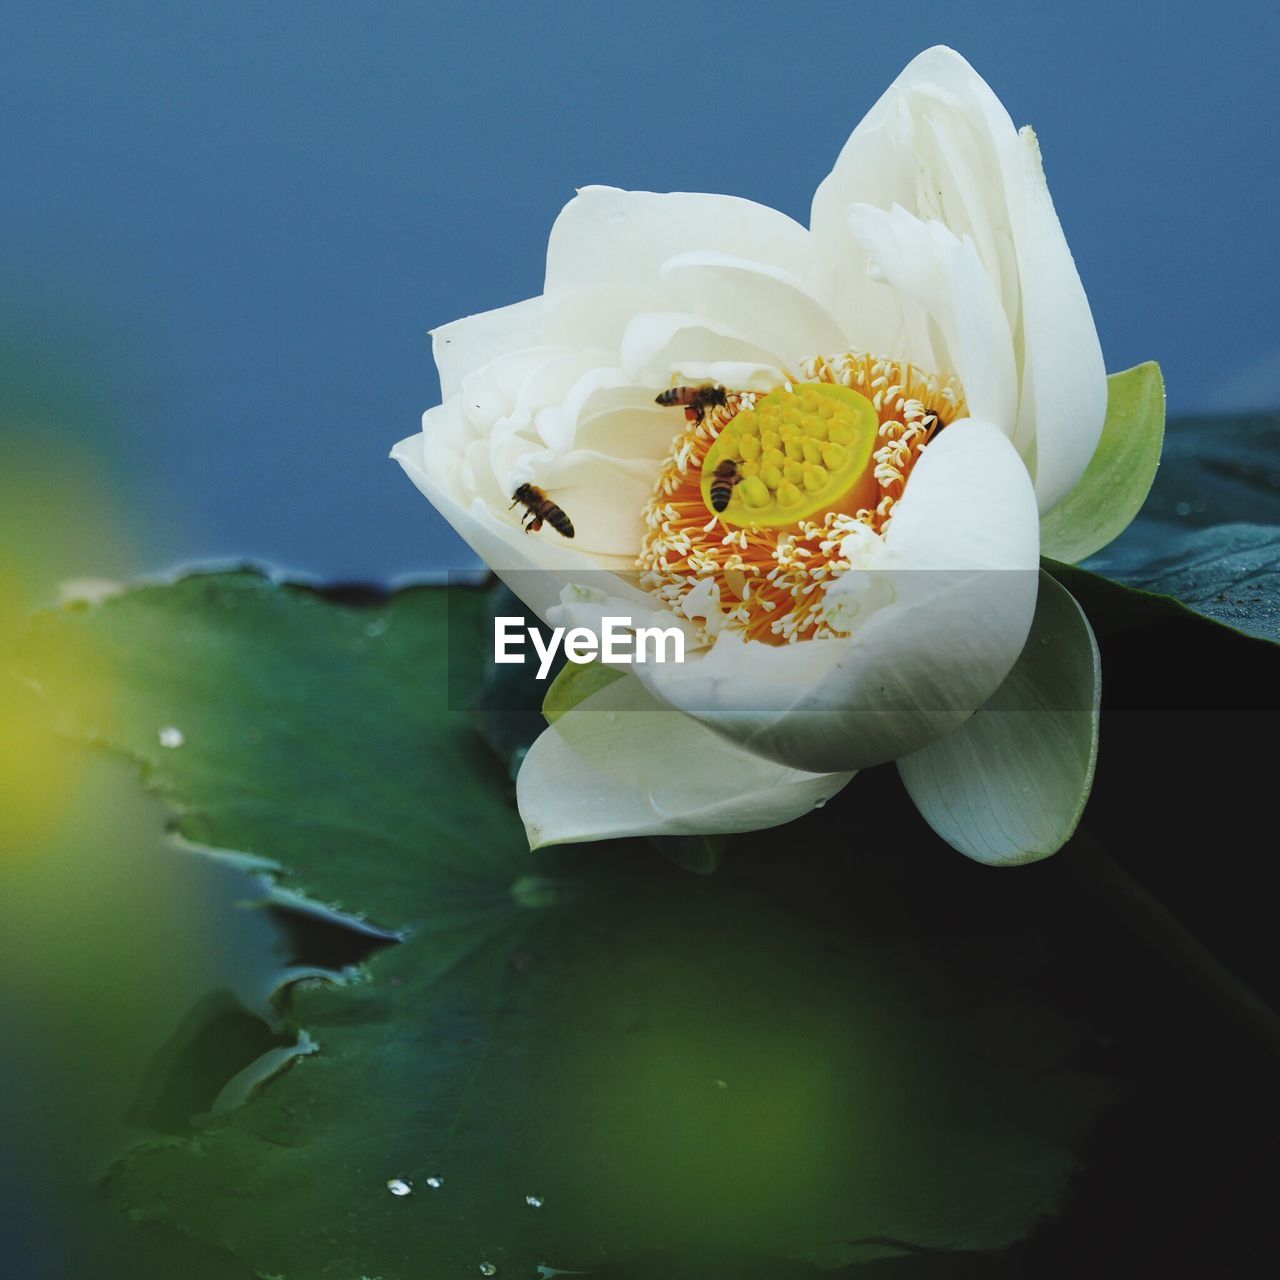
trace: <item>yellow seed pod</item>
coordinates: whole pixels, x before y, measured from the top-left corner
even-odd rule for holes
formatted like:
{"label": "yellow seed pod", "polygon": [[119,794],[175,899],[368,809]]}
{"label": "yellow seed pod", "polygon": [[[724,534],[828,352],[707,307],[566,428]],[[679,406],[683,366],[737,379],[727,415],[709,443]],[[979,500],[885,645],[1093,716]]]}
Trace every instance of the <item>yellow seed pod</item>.
{"label": "yellow seed pod", "polygon": [[[790,391],[779,389],[758,398],[751,421],[737,431],[725,430],[711,446],[702,462],[702,497],[711,513],[710,491],[717,465],[724,459],[741,456],[739,496],[719,517],[729,525],[787,526],[837,510],[851,514],[861,507],[875,507],[876,488],[870,463],[879,425],[876,409],[865,396],[840,384],[800,383]],[[742,412],[729,425],[746,417],[749,411]]]}

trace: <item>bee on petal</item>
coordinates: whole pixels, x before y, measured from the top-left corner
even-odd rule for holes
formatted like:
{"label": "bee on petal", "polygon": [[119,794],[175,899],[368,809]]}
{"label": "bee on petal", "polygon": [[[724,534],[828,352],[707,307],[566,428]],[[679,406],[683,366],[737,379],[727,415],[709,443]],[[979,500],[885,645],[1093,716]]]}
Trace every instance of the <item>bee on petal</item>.
{"label": "bee on petal", "polygon": [[704,420],[707,409],[714,406],[724,406],[727,402],[725,389],[712,383],[695,386],[679,386],[671,388],[655,397],[655,403],[664,407],[678,405],[684,407],[686,417],[689,421],[700,423]]}
{"label": "bee on petal", "polygon": [[519,486],[514,492],[511,507],[522,503],[525,509],[523,520],[525,533],[538,532],[546,522],[564,538],[574,538],[574,527],[568,516],[559,506],[549,499],[545,492],[533,484],[526,483]]}

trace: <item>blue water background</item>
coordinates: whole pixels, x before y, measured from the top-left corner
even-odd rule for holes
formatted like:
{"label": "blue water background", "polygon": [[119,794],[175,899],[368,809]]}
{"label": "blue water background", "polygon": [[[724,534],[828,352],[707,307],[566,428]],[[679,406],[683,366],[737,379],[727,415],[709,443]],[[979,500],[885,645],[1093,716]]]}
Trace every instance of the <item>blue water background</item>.
{"label": "blue water background", "polygon": [[913,53],[934,42],[953,43],[986,75],[1017,121],[1037,126],[1055,199],[1089,293],[1110,369],[1159,358],[1174,412],[1280,407],[1280,310],[1275,306],[1279,10],[1269,5],[955,3],[359,4],[320,0],[307,4],[12,5],[0,24],[0,357],[10,469],[50,456],[79,458],[109,486],[129,543],[83,535],[71,572],[87,575],[159,571],[192,559],[246,556],[317,577],[377,579],[475,562],[385,455],[439,396],[426,331],[438,323],[539,292],[547,230],[579,184],[737,192],[806,220],[810,197],[852,127]]}

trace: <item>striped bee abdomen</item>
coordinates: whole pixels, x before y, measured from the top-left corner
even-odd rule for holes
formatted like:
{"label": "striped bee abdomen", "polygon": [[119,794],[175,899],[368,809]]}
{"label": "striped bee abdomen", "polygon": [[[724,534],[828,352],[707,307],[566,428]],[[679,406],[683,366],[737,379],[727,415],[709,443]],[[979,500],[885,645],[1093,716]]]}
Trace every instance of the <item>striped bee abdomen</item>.
{"label": "striped bee abdomen", "polygon": [[574,527],[568,515],[539,488],[532,484],[526,483],[519,486],[513,495],[512,507],[519,503],[525,507],[524,528],[526,533],[540,531],[545,521],[564,538],[574,538]]}
{"label": "striped bee abdomen", "polygon": [[711,505],[716,513],[721,513],[727,508],[734,488],[741,479],[737,464],[733,459],[723,459],[716,468],[710,490]]}

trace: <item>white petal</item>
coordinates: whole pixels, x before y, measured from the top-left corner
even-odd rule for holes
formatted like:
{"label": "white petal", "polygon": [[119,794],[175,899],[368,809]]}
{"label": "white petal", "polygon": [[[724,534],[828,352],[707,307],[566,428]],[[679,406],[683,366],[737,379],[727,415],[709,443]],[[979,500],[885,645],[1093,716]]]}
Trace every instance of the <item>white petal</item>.
{"label": "white petal", "polygon": [[754,340],[731,325],[688,312],[650,313],[637,314],[628,324],[621,342],[621,365],[638,382],[648,379],[665,388],[672,373],[689,362],[705,364],[717,361],[741,361],[778,365],[782,363],[776,352],[755,345]]}
{"label": "white petal", "polygon": [[542,298],[534,298],[460,319],[432,330],[434,357],[440,380],[442,401],[447,401],[457,392],[464,377],[500,356],[519,349],[538,345],[541,341]]}
{"label": "white petal", "polygon": [[465,375],[459,389],[461,408],[480,434],[487,433],[501,419],[519,416],[527,423],[532,411],[563,395],[584,372],[607,360],[607,353],[596,351],[581,352],[559,346],[538,346],[518,350],[498,357]]}
{"label": "white petal", "polygon": [[639,554],[644,527],[642,513],[652,491],[657,461],[614,458],[597,451],[577,449],[563,455],[533,455],[528,460],[540,484],[569,516],[575,528],[574,550],[611,557],[624,557],[631,566]]}
{"label": "white petal", "polygon": [[738,197],[692,193],[653,193],[594,186],[582,189],[557,217],[548,246],[545,291],[547,298],[599,287],[605,281],[610,289],[649,288],[655,285],[664,262],[678,254],[691,251],[714,251],[776,267],[804,279],[812,272],[808,231],[801,225],[775,210]]}
{"label": "white petal", "polygon": [[981,569],[1019,573],[1039,570],[1039,521],[1033,497],[1006,437],[986,422],[962,419],[945,428],[923,451],[896,506],[885,538],[886,546],[900,559],[921,570]]}
{"label": "white petal", "polygon": [[1022,287],[1024,364],[1019,422],[1032,424],[1035,436],[1035,482],[1041,511],[1047,511],[1074,486],[1084,472],[1098,444],[1106,414],[1107,390],[1105,367],[1091,311],[1045,182],[1038,145],[1029,128],[1020,136],[1024,201],[1011,204]]}
{"label": "white petal", "polygon": [[778,388],[787,380],[783,371],[774,365],[735,361],[713,361],[703,366],[691,361],[681,363],[678,372],[690,381],[709,380],[734,389],[766,392]]}
{"label": "white petal", "polygon": [[574,447],[581,417],[607,408],[628,407],[658,410],[647,388],[637,386],[621,368],[603,366],[586,371],[568,390],[561,401],[543,408],[536,416],[537,433],[552,452],[565,452]]}
{"label": "white petal", "polygon": [[547,294],[544,299],[544,335],[547,340],[578,347],[603,346],[615,351],[619,349],[629,324],[639,313],[667,311],[671,307],[656,277],[644,288],[621,281]]}
{"label": "white petal", "polygon": [[455,399],[424,414],[424,431],[397,443],[391,454],[422,493],[480,558],[495,569],[501,566],[518,570],[531,570],[539,567],[526,550],[526,542],[532,547],[544,547],[549,544],[525,541],[517,523],[510,528],[493,527],[483,516],[483,506],[475,501],[474,488],[466,484],[461,463],[439,444],[442,433],[440,426],[460,416]]}
{"label": "white petal", "polygon": [[595,450],[617,459],[645,459],[648,463],[646,500],[660,469],[661,460],[671,452],[675,436],[684,430],[686,424],[682,414],[654,403],[651,387],[631,387],[626,396],[600,397],[582,407],[573,436],[575,448]]}
{"label": "white petal", "polygon": [[780,268],[727,254],[708,252],[688,252],[673,256],[662,265],[661,278],[673,301],[682,308],[735,327],[759,348],[778,355],[786,363],[797,364],[808,355],[839,350],[844,341],[842,328],[817,295],[800,278]]}
{"label": "white petal", "polygon": [[755,752],[797,768],[819,771],[868,767],[910,752],[956,728],[993,693],[1012,667],[1026,639],[1035,606],[1039,521],[1029,477],[1008,439],[993,425],[966,420],[951,425],[924,451],[884,542],[891,567],[869,571],[887,577],[892,602],[877,609],[849,639],[809,641],[780,647],[738,642],[726,632],[705,655],[695,655],[681,665],[645,665],[636,672],[658,696]]}
{"label": "white petal", "polygon": [[1092,316],[1045,183],[1033,134],[1025,129],[1021,137],[995,94],[959,54],[937,46],[913,60],[855,130],[814,198],[811,222],[816,254],[838,285],[838,315],[857,345],[875,352],[907,339],[911,325],[897,299],[867,280],[867,252],[847,225],[849,209],[859,203],[889,211],[896,203],[923,220],[937,220],[972,242],[1005,313],[1020,380],[1014,441],[1032,474],[1041,512],[1053,505],[1082,475],[1099,437],[1106,406],[1105,374]]}
{"label": "white petal", "polygon": [[[565,586],[577,580],[625,598],[637,590],[617,574],[633,571],[634,558],[585,554],[547,528],[537,534],[525,534],[520,527],[518,511],[496,513],[492,502],[479,494],[472,469],[443,442],[459,432],[462,416],[456,398],[424,414],[424,431],[397,443],[391,454],[423,494],[471,548],[544,622],[548,610],[556,605]],[[483,441],[473,441],[466,452],[488,449]],[[484,479],[491,487],[494,483],[491,473]]]}
{"label": "white petal", "polygon": [[422,431],[399,442],[393,448],[390,456],[399,463],[416,483],[419,473],[439,492],[453,494],[455,503],[464,503],[468,500],[462,495],[461,461],[478,436],[461,410],[457,395],[441,406],[435,406],[422,414]]}
{"label": "white petal", "polygon": [[[741,288],[700,289],[696,273],[671,268],[689,255],[705,261],[742,264],[765,279],[760,289],[769,290],[768,278],[787,280],[813,311],[823,276],[815,271],[808,230],[776,211],[737,197],[704,194],[636,192],[589,186],[564,208],[553,228],[547,252],[544,323],[545,340],[577,344],[593,343],[619,347],[634,317],[651,312],[686,311],[720,325],[733,325],[750,342],[766,349],[766,363],[778,361],[766,339],[771,332],[795,339],[802,337],[769,320],[770,292],[744,299]],[[728,357],[755,361],[758,352]],[[804,348],[790,360],[812,352]],[[832,346],[827,340],[814,350]]]}
{"label": "white petal", "polygon": [[876,352],[910,361],[927,370],[955,370],[964,385],[970,416],[995,424],[1012,438],[1016,420],[1018,385],[1012,337],[999,297],[971,242],[962,242],[940,222],[923,222],[896,205],[889,213],[861,203],[849,209],[850,229],[889,289],[915,306],[903,308],[908,327],[901,348]]}
{"label": "white petal", "polygon": [[1068,592],[1047,575],[1042,575],[1035,619],[1027,645],[1010,675],[987,703],[957,731],[898,761],[899,773],[922,815],[942,838],[967,856],[995,866],[1031,862],[1056,852],[1074,832],[1089,793],[1096,758],[1101,674],[1097,645],[1084,614]]}
{"label": "white petal", "polygon": [[632,836],[717,834],[762,829],[796,819],[827,800],[847,783],[852,773],[811,774],[768,763],[725,742],[695,722],[655,701],[631,675],[606,686],[560,718],[533,743],[517,778],[518,804],[532,847]]}
{"label": "white petal", "polygon": [[613,364],[612,353],[600,347],[562,349],[566,354],[551,357],[541,364],[521,383],[513,403],[513,410],[523,414],[535,413],[547,405],[561,402],[571,388],[586,374],[594,369]]}

